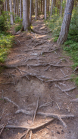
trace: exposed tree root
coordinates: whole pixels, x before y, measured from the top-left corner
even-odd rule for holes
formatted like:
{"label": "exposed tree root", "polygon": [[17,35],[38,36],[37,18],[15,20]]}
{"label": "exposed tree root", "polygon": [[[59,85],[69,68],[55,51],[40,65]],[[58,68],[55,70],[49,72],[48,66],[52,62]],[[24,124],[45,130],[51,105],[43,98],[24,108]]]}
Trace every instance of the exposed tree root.
{"label": "exposed tree root", "polygon": [[25,130],[25,133],[19,138],[22,139],[25,137],[26,138],[28,133],[30,132],[30,129],[29,128],[26,132]]}
{"label": "exposed tree root", "polygon": [[72,99],[71,102],[78,102],[78,98],[74,99]]}
{"label": "exposed tree root", "polygon": [[8,98],[6,97],[2,97],[3,99],[11,103],[19,109],[19,106],[14,102]]}
{"label": "exposed tree root", "polygon": [[36,108],[34,113],[33,122],[34,122],[37,112],[39,105],[38,106],[39,102],[39,98],[38,97]]}
{"label": "exposed tree root", "polygon": [[43,63],[45,64],[41,64],[29,65],[27,66],[38,67],[40,66],[45,67],[47,66],[52,67],[50,66],[55,67],[62,68],[63,67],[67,67],[69,66],[61,65],[56,65],[48,63]]}
{"label": "exposed tree root", "polygon": [[59,48],[55,48],[54,50],[46,51],[41,52],[41,55],[43,55],[47,53],[51,53],[55,51],[61,49]]}
{"label": "exposed tree root", "polygon": [[45,103],[39,106],[39,108],[45,107],[50,105],[51,103],[52,105],[53,99],[51,102]]}
{"label": "exposed tree root", "polygon": [[2,125],[4,126],[0,127],[1,131],[0,132],[0,137],[6,125]]}
{"label": "exposed tree root", "polygon": [[53,31],[49,31],[46,33],[37,32],[36,30],[31,29],[32,32],[38,34],[44,35],[49,33]]}
{"label": "exposed tree root", "polygon": [[34,115],[34,111],[30,110],[32,111],[27,111],[23,109],[20,109],[16,111],[15,114],[24,113],[22,114],[31,115],[33,116]]}
{"label": "exposed tree root", "polygon": [[52,113],[47,113],[39,112],[36,114],[48,117],[50,117],[60,120],[64,127],[68,127],[67,126],[63,120],[61,119],[68,118],[73,118],[75,116],[73,115],[60,115]]}
{"label": "exposed tree root", "polygon": [[[57,119],[62,123],[64,127],[68,127],[67,126],[63,120],[61,119],[70,118],[74,118],[74,115],[69,114],[71,115],[62,115],[51,113],[49,113],[37,112],[37,115],[49,117],[56,119]],[[14,127],[18,128],[16,127],[21,128],[25,128],[21,126],[20,127],[16,126],[7,125],[6,127],[11,128],[16,128]],[[27,111],[25,110],[24,109],[23,114],[27,114]],[[32,128],[28,128],[32,130],[34,129]],[[31,115],[32,115],[31,111],[30,114]],[[22,112],[21,109],[20,112]],[[38,126],[37,128],[39,128]],[[28,129],[27,127],[26,129]]]}
{"label": "exposed tree root", "polygon": [[6,128],[10,128],[14,129],[12,128],[17,129],[23,129],[35,131],[39,129],[43,128],[48,125],[55,120],[53,119],[55,118],[52,118],[47,121],[47,122],[36,125],[34,125],[34,124],[28,127],[26,126],[22,126],[10,125],[6,125],[5,129]]}
{"label": "exposed tree root", "polygon": [[66,92],[68,92],[73,90],[77,88],[75,87],[68,89],[62,90],[60,86],[55,84],[56,88],[57,87],[63,92],[67,95],[71,97],[71,98],[73,97]]}
{"label": "exposed tree root", "polygon": [[44,45],[42,44],[46,43],[46,41],[44,42],[40,42],[34,45],[36,46],[33,47],[36,47],[40,45]]}
{"label": "exposed tree root", "polygon": [[49,80],[45,82],[58,82],[70,80],[72,78],[61,78],[63,79],[59,79]]}

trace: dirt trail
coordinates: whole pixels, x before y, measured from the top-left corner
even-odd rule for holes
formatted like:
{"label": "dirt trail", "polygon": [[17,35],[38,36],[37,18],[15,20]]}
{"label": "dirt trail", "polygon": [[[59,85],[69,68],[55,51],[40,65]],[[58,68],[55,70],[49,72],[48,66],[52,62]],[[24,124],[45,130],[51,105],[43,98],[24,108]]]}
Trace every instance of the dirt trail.
{"label": "dirt trail", "polygon": [[[57,48],[57,47],[56,43],[53,43],[51,39],[52,35],[47,28],[44,23],[43,20],[39,20],[34,23],[33,21],[33,29],[37,33],[30,32],[32,33],[21,33],[20,35],[16,35],[16,43],[8,57],[5,63],[5,64],[7,68],[0,76],[0,131],[2,131],[1,135],[1,139],[21,139],[22,135],[27,132],[25,128],[34,128],[38,126],[43,125],[45,122],[50,121],[49,123],[37,129],[32,130],[32,136],[28,137],[29,136],[31,132],[28,133],[27,138],[26,136],[23,138],[31,139],[78,139],[78,107],[77,102],[71,102],[71,100],[77,98],[78,92],[77,88],[74,83],[70,80],[72,72],[71,66],[72,64],[69,57],[66,56],[63,52],[61,48]],[[4,128],[5,126],[9,126],[12,125],[16,126],[16,128]],[[61,116],[65,118],[60,119],[59,115],[64,115],[67,117]],[[48,116],[44,116],[46,112]],[[68,119],[67,115],[70,115]],[[17,126],[21,126],[18,129]],[[38,35],[37,32],[38,32],[40,33]]]}

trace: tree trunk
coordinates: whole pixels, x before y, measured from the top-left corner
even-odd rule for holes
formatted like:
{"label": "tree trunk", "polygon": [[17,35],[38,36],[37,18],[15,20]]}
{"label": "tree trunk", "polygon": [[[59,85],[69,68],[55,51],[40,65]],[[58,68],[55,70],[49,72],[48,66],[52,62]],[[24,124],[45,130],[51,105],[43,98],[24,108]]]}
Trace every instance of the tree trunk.
{"label": "tree trunk", "polygon": [[41,13],[42,11],[42,4],[43,4],[42,0],[41,1]]}
{"label": "tree trunk", "polygon": [[46,13],[47,5],[47,0],[45,0],[44,6],[45,4],[44,9],[44,15],[45,21],[47,17]]}
{"label": "tree trunk", "polygon": [[6,2],[4,0],[4,11],[6,11]]}
{"label": "tree trunk", "polygon": [[61,28],[61,31],[59,37],[57,41],[58,44],[63,44],[67,39],[69,29],[71,18],[73,8],[74,4],[74,0],[67,0],[67,2],[66,6],[63,20]]}
{"label": "tree trunk", "polygon": [[37,4],[38,0],[35,0],[35,20],[37,20],[37,14],[38,16],[37,10],[38,12],[37,8],[38,8]]}
{"label": "tree trunk", "polygon": [[32,15],[32,0],[30,0],[30,23],[31,25]]}
{"label": "tree trunk", "polygon": [[22,0],[20,0],[20,18],[22,18]]}
{"label": "tree trunk", "polygon": [[61,0],[60,9],[60,15],[62,18],[62,4],[63,0]]}
{"label": "tree trunk", "polygon": [[53,6],[54,0],[52,0],[51,3],[51,9],[50,18],[52,16],[53,8]]}
{"label": "tree trunk", "polygon": [[27,30],[29,26],[29,22],[28,9],[28,0],[23,0],[23,26],[24,30]]}
{"label": "tree trunk", "polygon": [[15,12],[16,8],[15,10],[16,4],[16,0],[13,0],[14,8],[14,21],[15,19],[15,15],[16,13]]}
{"label": "tree trunk", "polygon": [[13,20],[12,9],[12,0],[9,0],[10,6],[10,20],[11,24],[13,24]]}

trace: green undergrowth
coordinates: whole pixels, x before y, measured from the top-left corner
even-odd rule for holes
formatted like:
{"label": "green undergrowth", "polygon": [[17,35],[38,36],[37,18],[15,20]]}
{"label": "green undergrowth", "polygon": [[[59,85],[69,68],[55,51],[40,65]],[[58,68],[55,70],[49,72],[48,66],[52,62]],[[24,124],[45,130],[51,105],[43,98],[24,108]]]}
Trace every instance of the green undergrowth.
{"label": "green undergrowth", "polygon": [[[68,37],[66,42],[65,42],[63,47],[64,51],[66,51],[71,58],[71,60],[72,60],[74,64],[72,66],[73,70],[78,67],[78,8],[77,10],[78,7],[73,10],[73,11],[70,27]],[[78,75],[76,74],[75,76],[75,74],[72,76],[73,80],[73,82],[74,80],[77,86],[78,84]]]}
{"label": "green undergrowth", "polygon": [[15,19],[15,26],[16,24],[15,28],[15,32],[17,32],[22,29],[22,19],[18,16],[16,16]]}
{"label": "green undergrowth", "polygon": [[[74,64],[72,65],[73,71],[77,66],[78,68],[78,6],[76,7],[74,7],[71,20],[69,31],[67,40],[64,44],[63,46],[63,50],[70,56],[72,61],[73,61]],[[52,32],[52,37],[54,42],[56,42],[59,36],[59,35],[61,28],[63,18],[58,16],[58,14],[57,16],[56,14],[52,16],[51,20],[49,20],[45,21],[47,26],[49,27]],[[71,77],[73,78],[73,79],[78,86],[78,75],[73,74],[75,75]]]}
{"label": "green undergrowth", "polygon": [[52,32],[52,37],[54,42],[56,42],[59,36],[59,34],[61,27],[62,21],[63,19],[56,14],[55,14],[50,18],[52,19],[47,19],[45,22],[48,27]]}
{"label": "green undergrowth", "polygon": [[9,50],[12,46],[14,36],[11,35],[11,34],[3,32],[3,34],[1,31],[0,36],[0,63],[3,63],[5,60],[9,51]]}

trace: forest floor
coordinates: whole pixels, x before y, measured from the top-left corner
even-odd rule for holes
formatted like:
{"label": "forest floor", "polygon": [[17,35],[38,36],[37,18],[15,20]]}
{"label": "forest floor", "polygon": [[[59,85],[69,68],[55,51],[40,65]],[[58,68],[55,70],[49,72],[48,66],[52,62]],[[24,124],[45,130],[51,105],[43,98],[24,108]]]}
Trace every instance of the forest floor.
{"label": "forest floor", "polygon": [[57,46],[57,44],[52,42],[52,34],[46,26],[42,18],[41,20],[33,21],[33,29],[37,33],[28,33],[24,32],[17,35],[15,35],[15,39],[16,43],[13,47],[5,63],[7,68],[1,73],[0,78],[0,135],[0,139],[78,139],[78,99],[76,99],[78,96],[78,90],[74,82],[71,81],[71,76],[73,72],[71,65],[73,64],[69,57],[65,54],[61,48]]}

